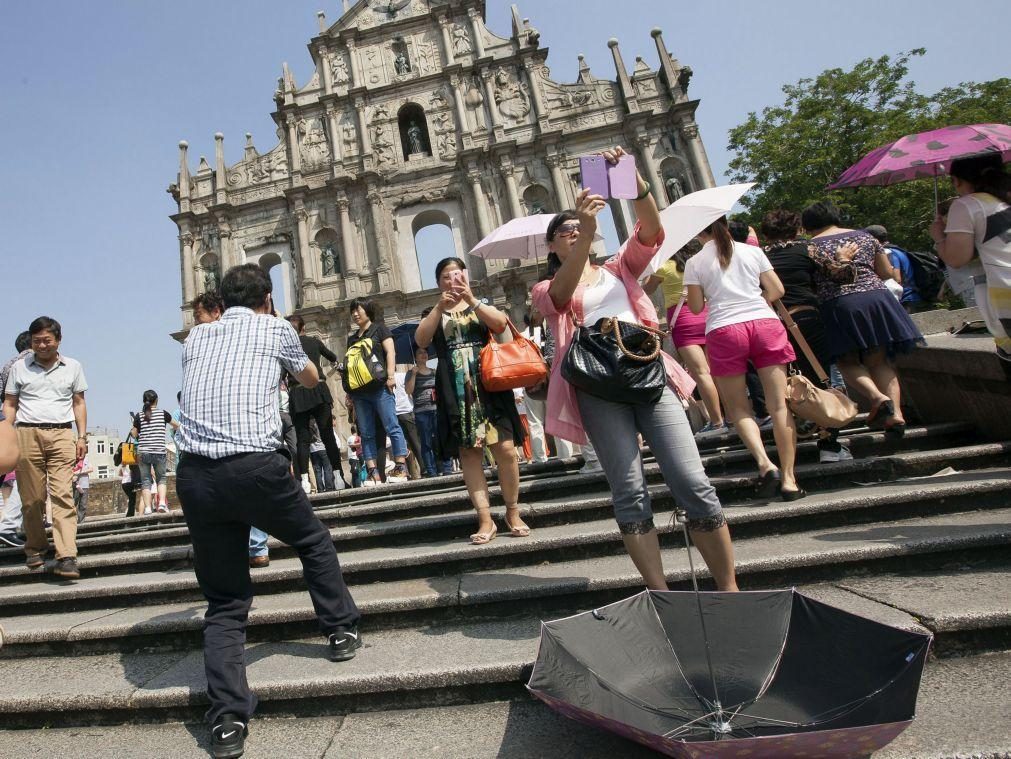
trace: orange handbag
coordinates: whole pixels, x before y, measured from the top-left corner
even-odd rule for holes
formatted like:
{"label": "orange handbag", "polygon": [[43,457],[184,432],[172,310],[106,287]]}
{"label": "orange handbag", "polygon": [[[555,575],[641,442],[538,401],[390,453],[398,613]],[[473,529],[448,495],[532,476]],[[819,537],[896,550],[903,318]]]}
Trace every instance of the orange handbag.
{"label": "orange handbag", "polygon": [[481,381],[485,391],[497,392],[530,387],[544,381],[548,375],[548,368],[541,352],[534,342],[520,334],[511,320],[506,320],[512,335],[512,341],[500,344],[491,334],[486,345],[482,348],[479,356]]}

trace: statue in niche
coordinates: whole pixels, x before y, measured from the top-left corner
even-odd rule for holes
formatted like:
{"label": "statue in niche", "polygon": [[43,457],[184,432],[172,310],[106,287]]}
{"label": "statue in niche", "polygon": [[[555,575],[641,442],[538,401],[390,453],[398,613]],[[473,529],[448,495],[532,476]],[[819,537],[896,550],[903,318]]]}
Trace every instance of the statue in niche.
{"label": "statue in niche", "polygon": [[521,84],[504,67],[498,69],[495,75],[495,100],[501,113],[510,119],[517,120],[527,115],[531,109],[529,99]]}
{"label": "statue in niche", "polygon": [[335,276],[338,272],[337,256],[334,247],[333,243],[327,243],[321,249],[322,276]]}
{"label": "statue in niche", "polygon": [[410,73],[411,69],[411,66],[406,53],[403,49],[397,52],[394,62],[394,67],[397,75],[404,75]]}
{"label": "statue in niche", "polygon": [[409,153],[412,155],[417,154],[424,154],[428,152],[424,138],[424,132],[417,121],[412,120],[408,126],[407,133],[410,149]]}
{"label": "statue in niche", "polygon": [[462,55],[470,53],[472,49],[471,43],[468,35],[466,29],[459,25],[454,25],[452,31],[453,50],[456,55]]}
{"label": "statue in niche", "polygon": [[216,267],[212,267],[205,269],[203,281],[204,289],[205,293],[219,289],[220,278]]}
{"label": "statue in niche", "polygon": [[343,140],[346,145],[351,146],[356,140],[356,132],[354,127],[350,118],[345,118],[342,128]]}
{"label": "statue in niche", "polygon": [[348,83],[350,78],[348,65],[343,54],[338,53],[332,57],[330,62],[332,77],[334,84],[340,85]]}
{"label": "statue in niche", "polygon": [[679,199],[684,195],[683,185],[677,175],[671,174],[665,182],[665,186],[669,202],[673,203]]}

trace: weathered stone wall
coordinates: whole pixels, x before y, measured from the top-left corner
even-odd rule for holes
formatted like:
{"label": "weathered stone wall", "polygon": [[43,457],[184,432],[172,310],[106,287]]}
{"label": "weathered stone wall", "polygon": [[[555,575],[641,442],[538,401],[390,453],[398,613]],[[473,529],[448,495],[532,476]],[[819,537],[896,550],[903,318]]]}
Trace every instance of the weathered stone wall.
{"label": "weathered stone wall", "polygon": [[[88,506],[88,516],[94,516],[124,514],[127,507],[127,498],[118,480],[105,480],[91,483]],[[170,508],[178,508],[179,503],[175,488],[175,476],[167,476],[167,497]],[[140,510],[140,498],[138,493],[138,510]]]}

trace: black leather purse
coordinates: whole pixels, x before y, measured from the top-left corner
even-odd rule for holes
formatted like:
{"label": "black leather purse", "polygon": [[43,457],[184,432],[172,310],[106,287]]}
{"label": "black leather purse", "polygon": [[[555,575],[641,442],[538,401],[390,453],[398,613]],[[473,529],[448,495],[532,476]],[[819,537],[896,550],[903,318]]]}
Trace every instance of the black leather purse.
{"label": "black leather purse", "polygon": [[645,326],[621,321],[613,317],[599,320],[595,325],[578,327],[564,359],[561,371],[562,377],[575,387],[591,395],[607,400],[630,404],[652,404],[658,401],[667,383],[666,372],[660,355],[663,333]]}

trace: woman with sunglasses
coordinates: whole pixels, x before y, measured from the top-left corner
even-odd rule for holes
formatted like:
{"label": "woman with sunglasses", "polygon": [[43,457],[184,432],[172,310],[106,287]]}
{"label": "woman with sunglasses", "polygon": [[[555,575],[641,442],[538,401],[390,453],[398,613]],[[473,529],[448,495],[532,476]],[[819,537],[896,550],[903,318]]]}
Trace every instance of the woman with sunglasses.
{"label": "woman with sunglasses", "polygon": [[[590,247],[597,228],[596,216],[606,205],[605,199],[584,189],[576,197],[576,210],[559,213],[549,224],[546,236],[550,252],[547,277],[533,288],[533,305],[543,314],[558,343],[548,388],[546,429],[548,434],[582,445],[589,440],[595,448],[612,492],[616,520],[626,549],[649,589],[666,591],[667,587],[637,435],[641,433],[656,459],[677,504],[687,512],[687,526],[720,591],[737,591],[730,535],[718,496],[706,476],[681,400],[668,385],[656,403],[628,404],[600,398],[575,388],[562,377],[561,369],[578,325],[592,325],[607,317],[655,328],[659,325],[655,308],[638,281],[664,240],[658,209],[645,179],[637,177],[639,196],[633,201],[637,222],[631,238],[615,256],[599,267],[590,262]],[[687,373],[668,356],[663,355],[669,384],[674,384],[682,398],[690,394],[694,385]],[[626,153],[621,147],[601,153],[612,164]]]}

